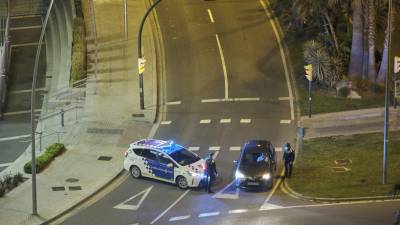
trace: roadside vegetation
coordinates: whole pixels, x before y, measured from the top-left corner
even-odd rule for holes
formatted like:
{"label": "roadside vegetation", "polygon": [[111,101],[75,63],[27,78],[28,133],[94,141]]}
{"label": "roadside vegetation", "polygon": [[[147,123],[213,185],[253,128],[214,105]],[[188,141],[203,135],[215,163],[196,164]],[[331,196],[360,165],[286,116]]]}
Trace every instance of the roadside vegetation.
{"label": "roadside vegetation", "polygon": [[76,9],[76,16],[73,21],[73,40],[72,44],[71,67],[71,84],[86,77],[86,53],[85,28],[83,15],[81,3],[81,0],[74,0],[75,5]]}
{"label": "roadside vegetation", "polygon": [[[36,158],[36,172],[39,173],[45,169],[54,159],[56,157],[63,153],[66,149],[64,145],[60,143],[54,143],[46,148],[45,152],[43,154]],[[30,174],[32,173],[32,162],[30,161],[24,165],[24,172]]]}
{"label": "roadside vegetation", "polygon": [[[284,39],[289,48],[292,63],[299,92],[299,102],[302,115],[307,114],[308,83],[304,75],[304,66],[310,63],[313,67],[312,109],[313,113],[332,112],[384,106],[384,88],[383,84],[386,72],[388,71],[386,54],[388,50],[387,41],[388,36],[387,25],[387,1],[371,0],[373,1],[359,0],[322,1],[308,0],[272,0],[271,5],[274,13],[280,21],[285,34]],[[391,27],[395,26],[398,13],[399,1],[395,0]],[[351,93],[361,96],[361,99],[347,97]],[[339,84],[344,84],[344,90],[337,90]],[[394,44],[396,49],[398,45]]]}
{"label": "roadside vegetation", "polygon": [[[356,197],[385,196],[391,195],[395,184],[400,184],[400,160],[399,162],[400,154],[398,150],[400,146],[400,131],[390,133],[390,141],[388,147],[388,169],[387,184],[383,186],[382,181],[383,138],[381,133],[319,138],[304,141],[304,152],[299,153],[294,167],[293,176],[287,181],[293,190],[306,196],[315,197],[335,198]],[[346,172],[335,172],[333,167],[341,167],[341,165],[336,165],[334,160],[342,160],[345,159],[351,160],[351,164],[342,165],[350,170]]]}
{"label": "roadside vegetation", "polygon": [[4,197],[6,193],[10,191],[16,187],[21,183],[25,180],[24,179],[21,173],[18,173],[14,175],[8,174],[1,178],[0,179],[0,197]]}

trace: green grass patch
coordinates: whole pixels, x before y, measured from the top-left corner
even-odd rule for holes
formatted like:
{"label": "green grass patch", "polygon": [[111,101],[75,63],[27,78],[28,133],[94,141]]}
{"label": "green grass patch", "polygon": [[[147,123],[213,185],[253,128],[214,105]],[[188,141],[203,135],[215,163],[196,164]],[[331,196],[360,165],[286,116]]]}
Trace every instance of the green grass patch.
{"label": "green grass patch", "polygon": [[[54,158],[61,154],[66,150],[64,145],[60,143],[55,143],[49,146],[48,146],[43,154],[36,158],[36,172],[39,173],[47,167],[51,162]],[[24,165],[24,172],[27,173],[31,174],[32,172],[32,162],[30,161]]]}
{"label": "green grass patch", "polygon": [[[400,146],[400,132],[391,132],[388,147],[388,156],[387,185],[382,185],[383,133],[366,134],[320,138],[304,141],[303,152],[299,153],[295,164],[292,178],[289,181],[290,187],[297,192],[307,196],[316,197],[336,198],[378,196],[389,195],[393,189],[394,184],[400,183],[400,153],[398,150]],[[347,172],[333,172],[332,167],[336,166],[334,161],[340,159],[351,159],[353,163],[346,167],[351,170]]]}
{"label": "green grass patch", "polygon": [[83,17],[79,17],[77,12],[77,17],[74,19],[73,24],[73,41],[72,45],[71,66],[71,83],[73,83],[86,77],[86,49],[84,20]]}

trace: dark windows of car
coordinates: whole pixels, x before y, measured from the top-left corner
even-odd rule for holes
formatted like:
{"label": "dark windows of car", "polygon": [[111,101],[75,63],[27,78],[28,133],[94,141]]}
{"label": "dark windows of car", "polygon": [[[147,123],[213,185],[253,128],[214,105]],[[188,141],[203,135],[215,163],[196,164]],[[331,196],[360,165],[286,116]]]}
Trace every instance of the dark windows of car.
{"label": "dark windows of car", "polygon": [[141,156],[142,152],[143,149],[133,149],[134,153],[139,156]]}
{"label": "dark windows of car", "polygon": [[172,158],[178,163],[183,166],[185,166],[198,161],[199,159],[200,161],[200,157],[199,157],[193,153],[183,148],[179,150],[177,150],[175,151],[170,154],[171,159]]}
{"label": "dark windows of car", "polygon": [[151,160],[157,160],[157,152],[147,149],[143,149],[141,153],[141,156]]}
{"label": "dark windows of car", "polygon": [[168,157],[162,154],[160,155],[159,156],[159,162],[162,164],[166,165],[172,163],[173,163]]}
{"label": "dark windows of car", "polygon": [[250,152],[245,152],[243,153],[242,162],[244,164],[257,164],[265,162],[269,161],[268,160],[268,158],[264,152],[254,152],[248,151]]}

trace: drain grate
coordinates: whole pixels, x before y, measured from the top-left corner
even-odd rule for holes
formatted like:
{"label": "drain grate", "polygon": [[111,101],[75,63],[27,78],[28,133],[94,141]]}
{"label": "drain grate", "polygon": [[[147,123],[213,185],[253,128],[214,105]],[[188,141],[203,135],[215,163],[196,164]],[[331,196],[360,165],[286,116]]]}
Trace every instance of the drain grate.
{"label": "drain grate", "polygon": [[122,134],[124,130],[122,129],[105,128],[87,128],[87,133],[104,134]]}
{"label": "drain grate", "polygon": [[142,114],[132,114],[132,117],[144,117],[146,115]]}
{"label": "drain grate", "polygon": [[109,161],[113,158],[112,157],[108,156],[101,156],[97,159],[100,160],[105,161]]}
{"label": "drain grate", "polygon": [[52,187],[52,191],[65,191],[65,187],[61,186],[54,186],[56,187]]}
{"label": "drain grate", "polygon": [[82,187],[80,186],[69,186],[68,189],[69,187],[69,191],[73,191],[82,190]]}
{"label": "drain grate", "polygon": [[66,182],[70,183],[74,183],[79,181],[79,179],[75,178],[69,178],[65,180]]}

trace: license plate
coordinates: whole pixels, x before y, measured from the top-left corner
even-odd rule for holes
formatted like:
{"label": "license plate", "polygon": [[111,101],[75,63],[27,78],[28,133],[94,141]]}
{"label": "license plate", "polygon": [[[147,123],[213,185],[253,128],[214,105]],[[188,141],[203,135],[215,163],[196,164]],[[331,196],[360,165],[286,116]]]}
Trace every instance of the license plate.
{"label": "license plate", "polygon": [[259,185],[259,182],[247,182],[248,185],[253,185],[251,186],[255,185]]}

